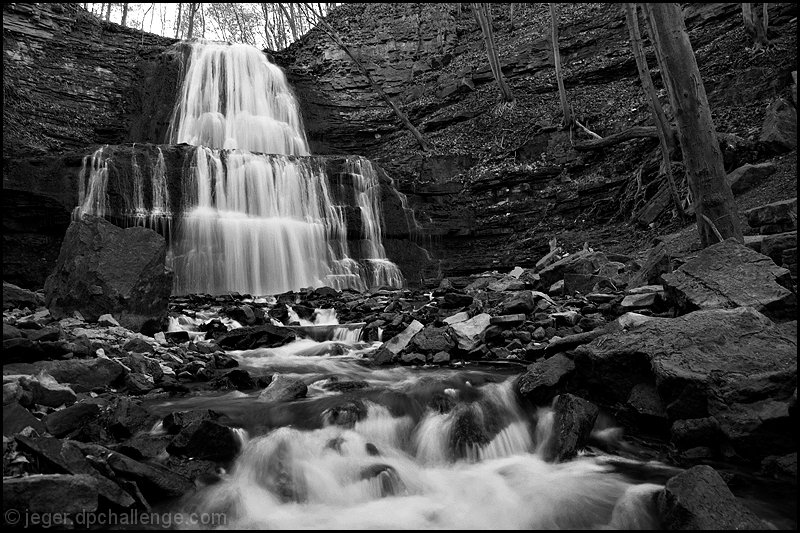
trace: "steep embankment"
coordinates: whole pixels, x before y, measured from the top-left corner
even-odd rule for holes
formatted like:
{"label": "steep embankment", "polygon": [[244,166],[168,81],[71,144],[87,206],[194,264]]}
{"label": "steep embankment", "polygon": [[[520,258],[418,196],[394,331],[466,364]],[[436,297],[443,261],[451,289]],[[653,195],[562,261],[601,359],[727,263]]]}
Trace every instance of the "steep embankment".
{"label": "steep embankment", "polygon": [[[606,248],[627,253],[656,234],[647,225],[678,227],[670,212],[646,210],[658,192],[656,140],[635,140],[600,151],[574,151],[572,141],[589,139],[581,131],[559,132],[560,113],[549,35],[549,14],[546,4],[493,5],[494,28],[503,70],[517,99],[513,106],[501,106],[499,92],[490,72],[478,26],[465,4],[346,4],[334,10],[329,20],[377,80],[436,147],[433,153],[423,153],[348,58],[324,33],[315,30],[277,57],[289,75],[302,104],[312,148],[322,153],[355,152],[376,158],[395,178],[437,240],[431,245],[444,273],[454,274],[531,264],[548,250],[548,240],[555,235],[572,246],[602,241]],[[725,153],[727,171],[745,163],[761,162],[776,156],[757,142],[769,103],[781,96],[791,101],[791,72],[796,69],[796,7],[791,4],[770,4],[770,50],[759,55],[750,50],[738,4],[691,4],[683,11],[713,110],[716,129],[731,141]],[[560,46],[569,100],[579,121],[603,136],[651,122],[638,79],[621,7],[616,4],[564,4],[560,6]],[[778,172],[766,183],[739,200],[742,209],[794,195],[796,172],[794,152],[777,161]],[[655,67],[652,48],[647,46],[648,60]],[[641,219],[641,224],[627,226],[629,219]],[[670,113],[665,92],[659,94]],[[657,85],[661,87],[659,73],[653,69]]]}

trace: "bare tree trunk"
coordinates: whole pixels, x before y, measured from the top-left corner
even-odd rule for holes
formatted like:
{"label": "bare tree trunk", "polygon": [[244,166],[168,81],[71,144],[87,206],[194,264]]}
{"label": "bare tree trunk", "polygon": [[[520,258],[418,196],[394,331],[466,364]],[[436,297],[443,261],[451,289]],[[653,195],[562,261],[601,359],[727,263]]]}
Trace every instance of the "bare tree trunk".
{"label": "bare tree trunk", "polygon": [[510,4],[510,29],[513,33],[514,27],[514,12],[516,3],[512,2]]}
{"label": "bare tree trunk", "polygon": [[187,39],[192,39],[193,35],[194,25],[194,20],[197,9],[198,8],[197,3],[190,3],[188,28],[187,33]]}
{"label": "bare tree trunk", "polygon": [[500,89],[501,95],[504,101],[509,102],[514,102],[514,97],[502,74],[501,67],[495,44],[491,21],[491,16],[489,10],[489,4],[485,3],[472,3],[471,6],[482,31],[487,51],[488,58],[491,69]]}
{"label": "bare tree trunk", "polygon": [[551,18],[551,34],[555,68],[556,72],[556,76],[563,116],[563,127],[569,127],[572,123],[572,114],[568,102],[564,84],[558,40],[558,16],[555,3],[549,3]]}
{"label": "bare tree trunk", "polygon": [[680,219],[684,219],[685,215],[677,189],[672,172],[670,155],[674,148],[674,140],[672,136],[672,131],[657,96],[650,74],[643,48],[638,22],[637,8],[635,3],[626,3],[625,8],[628,27],[631,40],[631,45],[636,62],[641,82],[658,132],[663,164],[663,170],[666,174],[671,195]]}
{"label": "bare tree trunk", "polygon": [[669,72],[667,86],[678,127],[678,135],[683,155],[687,178],[692,194],[702,246],[708,246],[718,241],[717,231],[723,238],[733,237],[742,242],[743,238],[734,197],[726,178],[722,156],[717,140],[706,93],[683,19],[680,5],[675,3],[648,3],[643,5],[650,20],[655,47],[659,48],[664,62],[662,69]]}
{"label": "bare tree trunk", "polygon": [[183,3],[179,3],[178,6],[177,18],[175,28],[175,37],[177,40],[180,36],[181,19],[182,15],[182,9]]}
{"label": "bare tree trunk", "polygon": [[768,33],[769,18],[768,9],[769,4],[765,2],[762,5],[762,19],[763,31],[765,39],[767,43],[769,42]]}
{"label": "bare tree trunk", "polygon": [[121,22],[121,25],[126,26],[127,20],[128,11],[129,7],[129,3],[123,3],[122,6],[123,6],[123,10]]}
{"label": "bare tree trunk", "polygon": [[310,4],[302,4],[308,12],[314,13],[316,17],[317,27],[329,36],[348,56],[367,79],[375,92],[389,105],[395,114],[414,137],[417,141],[423,151],[431,151],[433,148],[429,142],[417,129],[411,122],[406,115],[384,91],[380,85],[373,79],[369,71],[355,56],[343,41],[334,28],[323,18],[316,14]]}
{"label": "bare tree trunk", "polygon": [[111,3],[108,3],[106,12],[105,19],[108,22],[110,22],[111,9],[112,5]]}
{"label": "bare tree trunk", "polygon": [[198,8],[200,13],[201,23],[201,38],[205,38],[206,26],[206,22],[205,13],[203,7],[203,3],[199,3],[199,7]]}
{"label": "bare tree trunk", "polygon": [[291,16],[282,3],[278,3],[277,5],[282,12],[285,18],[288,22],[292,35],[293,41],[296,41],[298,38],[297,28],[292,14]]}
{"label": "bare tree trunk", "polygon": [[746,31],[750,36],[756,50],[760,50],[769,45],[766,34],[766,25],[762,23],[757,11],[752,8],[752,3],[741,3],[744,24]]}

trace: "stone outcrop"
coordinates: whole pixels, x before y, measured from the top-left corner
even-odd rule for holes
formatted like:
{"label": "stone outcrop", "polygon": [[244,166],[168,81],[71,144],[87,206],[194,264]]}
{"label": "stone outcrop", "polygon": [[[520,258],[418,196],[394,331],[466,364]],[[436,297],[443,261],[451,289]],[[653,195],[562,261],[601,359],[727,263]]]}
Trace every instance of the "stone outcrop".
{"label": "stone outcrop", "polygon": [[61,249],[55,270],[45,283],[46,303],[54,317],[61,318],[78,310],[86,320],[94,321],[107,313],[113,314],[122,325],[134,331],[154,332],[161,329],[161,323],[166,317],[168,301],[172,286],[172,273],[165,268],[166,244],[162,236],[151,230],[140,227],[122,229],[101,218],[85,216],[70,226]]}
{"label": "stone outcrop", "polygon": [[769,257],[755,252],[734,239],[729,239],[704,249],[674,272],[662,275],[667,292],[677,303],[680,309],[687,311],[697,309],[729,308],[749,306],[770,316],[792,317],[796,308],[796,295],[790,288],[792,283],[789,271],[776,265]]}

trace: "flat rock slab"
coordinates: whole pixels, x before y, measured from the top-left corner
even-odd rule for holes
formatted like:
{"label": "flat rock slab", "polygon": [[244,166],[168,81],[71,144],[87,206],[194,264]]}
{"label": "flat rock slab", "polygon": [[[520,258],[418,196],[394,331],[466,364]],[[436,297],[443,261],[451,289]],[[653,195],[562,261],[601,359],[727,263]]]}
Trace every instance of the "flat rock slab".
{"label": "flat rock slab", "polygon": [[548,359],[539,361],[529,366],[526,373],[521,376],[517,384],[518,392],[538,405],[542,405],[548,402],[558,394],[558,387],[575,371],[575,363],[569,358],[560,353]]}
{"label": "flat rock slab", "polygon": [[3,504],[5,509],[14,509],[21,512],[26,511],[38,513],[77,513],[83,511],[91,512],[96,510],[98,505],[98,498],[97,481],[91,475],[74,475],[51,474],[49,475],[35,475],[19,478],[3,478]]}
{"label": "flat rock slab", "polygon": [[769,529],[765,524],[734,496],[720,475],[710,466],[703,465],[694,467],[671,478],[658,498],[657,503],[662,525],[667,530],[760,530]]}
{"label": "flat rock slab", "polygon": [[797,198],[776,202],[753,208],[745,212],[748,223],[751,227],[756,228],[767,225],[796,221],[797,215]]}
{"label": "flat rock slab", "polygon": [[483,335],[490,325],[491,317],[488,313],[483,313],[473,317],[468,320],[450,325],[450,327],[453,333],[453,337],[456,342],[458,348],[469,351],[477,347],[483,339]]}
{"label": "flat rock slab", "polygon": [[105,358],[98,357],[89,359],[75,359],[51,361],[38,361],[34,363],[19,363],[3,366],[3,374],[37,374],[42,371],[46,372],[61,384],[69,384],[75,392],[86,392],[107,387],[117,382],[126,372],[124,367],[115,361]]}
{"label": "flat rock slab", "polygon": [[683,311],[701,309],[751,307],[772,317],[793,316],[796,310],[796,295],[786,287],[791,287],[790,271],[778,266],[767,256],[760,254],[731,238],[704,249],[673,273],[661,275],[668,293]]}

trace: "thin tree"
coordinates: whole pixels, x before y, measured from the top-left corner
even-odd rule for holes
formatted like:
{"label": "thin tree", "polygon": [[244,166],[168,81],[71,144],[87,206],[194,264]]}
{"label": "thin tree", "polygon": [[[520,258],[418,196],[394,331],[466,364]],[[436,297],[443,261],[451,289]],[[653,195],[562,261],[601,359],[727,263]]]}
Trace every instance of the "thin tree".
{"label": "thin tree", "polygon": [[122,26],[126,26],[129,7],[129,3],[123,3],[122,6],[122,15],[121,24]]}
{"label": "thin tree", "polygon": [[182,15],[182,11],[183,3],[178,3],[178,9],[176,22],[175,27],[175,37],[177,40],[180,36],[181,23]]}
{"label": "thin tree", "polygon": [[655,123],[659,139],[662,155],[663,171],[667,177],[670,192],[678,214],[682,220],[685,216],[672,172],[670,154],[674,151],[675,145],[672,130],[657,96],[643,49],[641,33],[639,28],[637,8],[635,3],[625,3],[626,19],[631,40],[631,46],[636,62],[642,86],[647,97],[649,107]]}
{"label": "thin tree", "polygon": [[105,19],[108,22],[110,22],[111,9],[112,5],[111,3],[108,3],[106,12]]}
{"label": "thin tree", "polygon": [[661,70],[667,72],[666,81],[667,89],[678,127],[678,135],[686,169],[687,179],[692,195],[701,242],[704,247],[723,239],[733,237],[742,242],[743,238],[736,206],[732,191],[728,183],[706,93],[682,15],[680,5],[675,3],[648,3],[643,5],[650,22],[654,44],[661,52],[656,56],[662,61]]}
{"label": "thin tree", "polygon": [[320,13],[316,13],[311,5],[307,3],[299,5],[303,6],[306,16],[315,20],[316,26],[327,35],[342,49],[368,81],[373,89],[391,108],[395,114],[414,137],[423,151],[431,151],[433,148],[429,141],[425,138],[411,122],[406,115],[388,95],[384,92],[382,88],[372,77],[369,71],[353,53],[350,49],[343,41],[336,30],[323,18],[320,7]]}
{"label": "thin tree", "polygon": [[283,15],[286,20],[288,21],[292,36],[294,42],[298,39],[297,26],[296,26],[293,14],[293,9],[291,16],[282,3],[277,4]]}
{"label": "thin tree", "polygon": [[759,17],[758,11],[754,9],[751,3],[741,3],[744,24],[746,31],[750,36],[753,42],[755,50],[760,50],[767,47],[769,43],[767,36],[768,14],[767,8],[768,4],[766,3],[763,4],[763,17]]}
{"label": "thin tree", "polygon": [[556,3],[549,3],[551,19],[551,36],[556,76],[563,116],[563,127],[568,127],[572,124],[573,120],[572,114],[568,102],[564,84],[558,40],[559,31],[558,26],[558,17]]}
{"label": "thin tree", "polygon": [[189,15],[187,35],[186,39],[192,39],[193,35],[194,25],[194,21],[196,13],[198,9],[199,3],[189,3],[189,11],[188,15]]}
{"label": "thin tree", "polygon": [[503,76],[492,29],[491,16],[488,3],[472,3],[471,6],[477,21],[482,31],[488,57],[490,67],[500,89],[501,95],[504,101],[509,102],[514,102],[514,97],[510,88]]}

